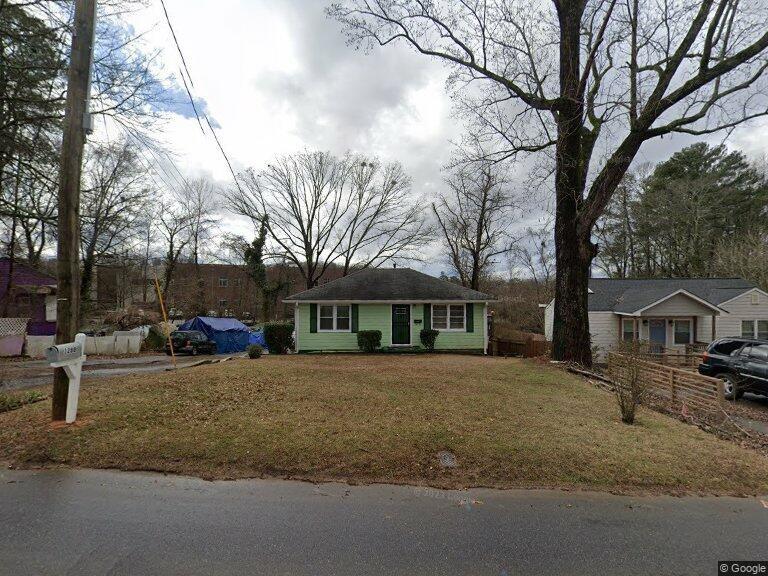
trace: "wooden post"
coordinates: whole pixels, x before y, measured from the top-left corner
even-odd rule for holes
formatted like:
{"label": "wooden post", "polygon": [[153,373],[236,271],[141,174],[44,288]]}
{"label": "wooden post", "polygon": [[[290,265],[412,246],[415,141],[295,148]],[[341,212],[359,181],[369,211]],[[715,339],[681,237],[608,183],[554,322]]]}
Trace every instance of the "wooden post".
{"label": "wooden post", "polygon": [[[80,307],[80,293],[79,246],[80,236],[79,213],[82,160],[86,134],[87,103],[89,99],[93,41],[96,15],[96,0],[76,0],[73,33],[68,78],[60,167],[60,178],[58,199],[57,286],[58,293],[56,342],[60,344],[73,341],[79,325]],[[65,420],[67,404],[69,381],[64,368],[55,368],[54,373],[52,408],[52,420],[57,421]]]}
{"label": "wooden post", "polygon": [[726,405],[725,394],[725,384],[723,380],[718,379],[717,384],[718,398],[718,402],[722,405]]}
{"label": "wooden post", "polygon": [[674,404],[677,400],[677,396],[676,383],[675,372],[674,370],[670,370],[670,382],[672,401]]}

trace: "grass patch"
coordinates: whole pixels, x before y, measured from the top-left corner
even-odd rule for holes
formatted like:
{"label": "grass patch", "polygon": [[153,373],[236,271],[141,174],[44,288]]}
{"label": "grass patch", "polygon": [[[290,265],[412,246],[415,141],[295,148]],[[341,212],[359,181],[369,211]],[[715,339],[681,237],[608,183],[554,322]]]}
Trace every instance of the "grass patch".
{"label": "grass patch", "polygon": [[[163,471],[212,478],[276,476],[321,480],[426,484],[443,487],[567,487],[606,490],[743,494],[768,493],[768,458],[654,412],[641,411],[636,426],[621,424],[614,397],[561,370],[521,360],[464,356],[331,355],[266,357],[258,361],[240,360],[169,373],[107,379],[82,386],[78,425],[62,428],[49,426],[50,403],[44,402],[0,416],[0,459],[16,465],[60,464],[89,467]],[[441,469],[436,454],[445,449],[457,455],[458,468]]]}
{"label": "grass patch", "polygon": [[25,405],[39,402],[45,399],[46,397],[41,391],[28,391],[27,392],[11,394],[7,393],[0,393],[0,413],[6,412],[20,408]]}

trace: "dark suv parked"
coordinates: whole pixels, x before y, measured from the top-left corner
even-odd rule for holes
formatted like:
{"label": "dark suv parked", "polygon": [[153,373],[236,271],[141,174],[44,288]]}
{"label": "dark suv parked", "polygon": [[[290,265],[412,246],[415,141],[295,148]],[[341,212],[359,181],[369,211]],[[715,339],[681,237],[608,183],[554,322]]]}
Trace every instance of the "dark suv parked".
{"label": "dark suv parked", "polygon": [[[174,331],[170,336],[173,346],[173,352],[176,354],[189,354],[193,355],[202,354],[215,354],[217,349],[216,342],[210,339],[201,331]],[[165,350],[167,355],[171,355],[170,343],[166,343]]]}
{"label": "dark suv parked", "polygon": [[703,360],[697,369],[701,374],[722,379],[725,383],[725,394],[727,399],[738,399],[746,392],[764,395],[768,395],[768,341],[737,338],[723,338],[712,342],[703,356]]}

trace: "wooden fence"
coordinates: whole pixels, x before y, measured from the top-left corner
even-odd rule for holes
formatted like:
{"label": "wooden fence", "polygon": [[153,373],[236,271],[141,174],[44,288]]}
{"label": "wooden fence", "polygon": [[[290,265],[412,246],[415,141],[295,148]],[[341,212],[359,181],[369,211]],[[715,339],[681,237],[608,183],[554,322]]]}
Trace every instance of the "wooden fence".
{"label": "wooden fence", "polygon": [[608,356],[608,373],[615,385],[627,386],[633,378],[637,378],[640,385],[650,394],[671,402],[676,409],[686,406],[695,409],[710,410],[722,408],[725,404],[723,381],[678,368],[627,356],[611,352]]}
{"label": "wooden fence", "polygon": [[531,334],[526,337],[519,339],[514,339],[492,338],[489,342],[490,354],[496,356],[515,356],[529,358],[544,356],[549,353],[550,347],[550,343],[545,340],[541,339],[540,335]]}
{"label": "wooden fence", "polygon": [[658,353],[651,352],[642,354],[642,358],[648,361],[668,366],[692,369],[698,367],[702,359],[702,355],[693,353],[682,353],[670,351],[665,351]]}

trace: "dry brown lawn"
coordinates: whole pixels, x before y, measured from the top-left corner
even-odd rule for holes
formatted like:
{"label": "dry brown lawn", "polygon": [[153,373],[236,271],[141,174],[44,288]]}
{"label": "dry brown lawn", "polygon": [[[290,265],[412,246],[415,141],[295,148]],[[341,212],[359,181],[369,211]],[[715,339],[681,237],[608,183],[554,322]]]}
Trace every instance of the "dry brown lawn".
{"label": "dry brown lawn", "polygon": [[[426,484],[442,487],[557,487],[640,492],[768,494],[768,458],[657,413],[642,410],[635,426],[621,424],[613,396],[559,369],[527,361],[466,356],[390,355],[279,356],[237,361],[168,373],[104,379],[82,386],[79,425],[62,428],[49,425],[50,400],[0,415],[0,459],[14,466],[59,465],[182,473],[211,479],[271,476],[321,480]],[[443,449],[456,454],[458,468],[441,469],[436,454]]]}

